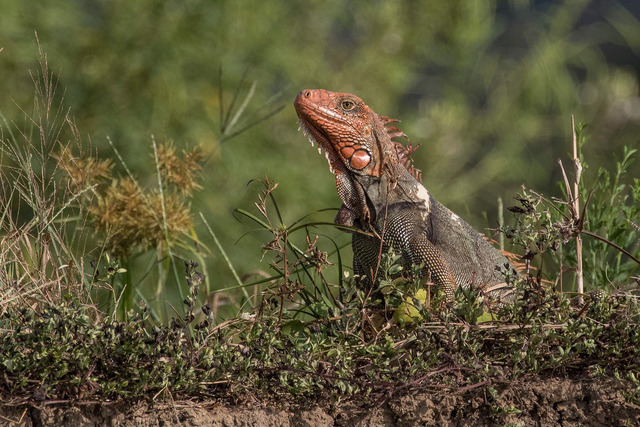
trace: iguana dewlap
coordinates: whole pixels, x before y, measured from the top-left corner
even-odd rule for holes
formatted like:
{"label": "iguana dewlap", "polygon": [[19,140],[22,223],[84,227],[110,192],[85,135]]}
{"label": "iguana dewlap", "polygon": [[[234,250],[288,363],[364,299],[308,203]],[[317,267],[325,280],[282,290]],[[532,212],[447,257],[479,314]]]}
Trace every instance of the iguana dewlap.
{"label": "iguana dewlap", "polygon": [[505,282],[505,269],[511,269],[508,260],[481,235],[457,215],[434,199],[416,177],[415,171],[406,167],[406,147],[391,139],[405,134],[390,124],[397,121],[375,113],[359,98],[349,93],[336,93],[320,89],[301,91],[295,99],[294,105],[302,126],[312,143],[319,144],[318,151],[324,150],[331,170],[335,174],[337,190],[343,204],[335,220],[338,224],[351,226],[363,231],[353,233],[354,272],[368,278],[370,284],[376,281],[381,255],[391,249],[401,256],[403,266],[422,265],[422,275],[427,276],[452,300],[456,287],[482,286],[485,290],[500,289]]}

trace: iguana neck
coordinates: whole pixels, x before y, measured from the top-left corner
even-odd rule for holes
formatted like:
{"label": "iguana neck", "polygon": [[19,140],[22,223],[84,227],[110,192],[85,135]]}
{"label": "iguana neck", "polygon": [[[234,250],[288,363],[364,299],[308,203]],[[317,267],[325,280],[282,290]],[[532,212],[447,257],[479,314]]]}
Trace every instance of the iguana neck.
{"label": "iguana neck", "polygon": [[[392,203],[396,197],[401,198],[405,189],[397,187],[399,182],[417,182],[401,162],[398,150],[405,150],[402,145],[393,141],[392,138],[406,135],[390,124],[397,121],[377,114],[359,98],[351,94],[330,92],[325,90],[304,90],[297,96],[294,105],[304,131],[313,143],[319,143],[319,152],[324,149],[331,171],[336,175],[336,186],[343,205],[335,221],[344,225],[353,225],[356,220],[366,224],[377,216],[376,207],[381,203],[384,192],[384,202]],[[376,191],[376,188],[383,186],[385,191]]]}

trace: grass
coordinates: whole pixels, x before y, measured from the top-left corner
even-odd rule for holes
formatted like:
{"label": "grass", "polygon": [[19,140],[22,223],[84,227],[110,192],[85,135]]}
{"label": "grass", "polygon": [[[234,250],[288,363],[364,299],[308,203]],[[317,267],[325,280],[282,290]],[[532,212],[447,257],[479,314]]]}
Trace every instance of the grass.
{"label": "grass", "polygon": [[368,322],[366,315],[357,312],[337,318],[306,322],[297,321],[293,312],[265,302],[260,312],[215,324],[207,307],[202,305],[202,316],[196,316],[195,295],[202,278],[195,264],[187,263],[185,272],[191,295],[185,301],[187,315],[166,326],[154,325],[145,309],[125,322],[96,321],[93,311],[72,301],[60,303],[36,313],[27,309],[6,311],[2,321],[4,333],[12,335],[0,345],[3,357],[2,368],[6,376],[1,390],[4,402],[24,403],[36,396],[41,400],[70,401],[80,399],[155,398],[166,392],[177,398],[222,398],[229,401],[241,401],[250,397],[291,400],[304,398],[337,402],[344,399],[358,398],[374,404],[393,394],[419,390],[460,391],[561,372],[580,372],[585,375],[616,377],[632,385],[640,367],[631,361],[637,359],[640,340],[638,332],[638,305],[627,296],[612,296],[576,309],[559,294],[532,287],[513,308],[505,309],[502,322],[471,325],[453,314],[442,312],[439,321],[418,321],[410,327],[395,327],[381,333],[361,327]]}
{"label": "grass", "polygon": [[[37,98],[24,128],[5,122],[2,128],[0,157],[3,167],[0,188],[0,402],[19,404],[35,401],[177,397],[242,401],[251,397],[288,400],[306,399],[336,402],[357,398],[375,405],[393,394],[417,391],[463,391],[563,372],[616,378],[628,385],[628,398],[636,402],[640,394],[638,357],[640,352],[639,311],[635,293],[639,264],[640,180],[625,177],[636,150],[626,150],[612,173],[601,168],[588,188],[588,175],[564,188],[564,199],[549,198],[525,188],[517,201],[515,225],[501,230],[524,249],[528,270],[519,286],[519,297],[514,303],[499,308],[493,321],[483,321],[483,293],[458,291],[453,309],[445,306],[438,295],[424,302],[411,297],[425,283],[410,271],[403,271],[393,254],[384,254],[378,294],[363,291],[343,261],[343,244],[323,232],[333,225],[306,216],[288,224],[276,198],[278,184],[265,178],[254,210],[237,209],[236,214],[252,222],[264,236],[263,255],[271,270],[251,279],[239,277],[203,213],[199,215],[238,282],[231,288],[217,289],[206,271],[206,258],[213,252],[201,244],[189,204],[197,188],[202,155],[197,148],[179,151],[173,145],[151,142],[156,173],[150,180],[137,179],[114,147],[125,176],[114,174],[114,163],[87,152],[76,125],[61,105],[54,105],[57,85],[41,52],[41,71],[34,76]],[[604,289],[577,302],[563,291],[576,259],[575,237],[583,234],[584,275],[592,290]],[[410,324],[392,319],[395,307],[411,302],[419,314]],[[250,94],[235,114],[227,113],[229,138],[233,136]],[[234,302],[234,316],[220,317],[220,294]],[[581,194],[582,211],[572,210],[574,194]],[[576,127],[580,148],[585,141],[582,127]]]}

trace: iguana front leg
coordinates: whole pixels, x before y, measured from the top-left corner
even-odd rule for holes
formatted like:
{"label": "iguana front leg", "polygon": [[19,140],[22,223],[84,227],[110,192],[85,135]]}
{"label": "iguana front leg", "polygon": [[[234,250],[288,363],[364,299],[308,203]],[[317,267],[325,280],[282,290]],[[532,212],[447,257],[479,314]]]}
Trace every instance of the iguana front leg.
{"label": "iguana front leg", "polygon": [[434,283],[445,295],[447,302],[454,301],[454,294],[457,287],[453,272],[444,256],[434,243],[429,240],[425,223],[420,214],[415,209],[403,209],[394,213],[383,227],[383,239],[389,241],[395,252],[402,254],[404,259],[409,261],[407,268],[411,268],[411,265],[422,265],[421,277],[429,277]]}
{"label": "iguana front leg", "polygon": [[368,283],[376,283],[381,256],[391,248],[393,252],[401,256],[404,268],[409,269],[414,265],[422,265],[421,276],[430,278],[438,288],[444,292],[447,302],[453,301],[457,285],[452,271],[447,261],[441,252],[429,239],[424,223],[416,212],[412,210],[394,211],[393,215],[388,215],[387,220],[381,219],[376,228],[382,232],[382,238],[368,236],[357,233],[353,234],[352,244],[354,252],[354,270],[355,274],[366,277]]}
{"label": "iguana front leg", "polygon": [[424,266],[421,271],[422,277],[429,277],[434,283],[445,295],[447,303],[454,300],[454,294],[457,287],[453,274],[447,262],[441,252],[427,238],[425,234],[421,234],[408,241],[409,251],[413,253],[415,260],[412,260],[412,264]]}

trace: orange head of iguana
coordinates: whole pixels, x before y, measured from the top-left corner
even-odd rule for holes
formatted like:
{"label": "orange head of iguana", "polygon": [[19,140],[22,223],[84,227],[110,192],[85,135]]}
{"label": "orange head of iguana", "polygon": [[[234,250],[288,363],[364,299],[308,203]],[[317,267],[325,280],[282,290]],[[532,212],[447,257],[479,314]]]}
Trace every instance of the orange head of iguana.
{"label": "orange head of iguana", "polygon": [[336,217],[335,223],[352,227],[358,220],[362,226],[375,218],[375,200],[370,199],[364,187],[380,180],[385,176],[389,178],[388,183],[393,183],[404,170],[420,181],[420,171],[413,168],[410,155],[417,147],[393,141],[392,138],[401,137],[408,139],[404,133],[391,124],[398,121],[377,114],[366,105],[360,98],[348,93],[336,93],[319,89],[301,91],[295,99],[294,105],[302,127],[312,143],[317,142],[319,153],[324,149],[331,170],[336,176],[336,187],[343,204]]}
{"label": "orange head of iguana", "polygon": [[392,128],[386,129],[386,125],[394,120],[378,115],[356,96],[348,93],[336,93],[320,89],[301,91],[293,102],[302,127],[313,142],[317,142],[320,149],[324,150],[332,171],[336,174],[363,175],[378,177],[383,174],[386,162],[397,159],[395,144],[391,141],[391,137],[402,135],[391,133],[399,130]]}

